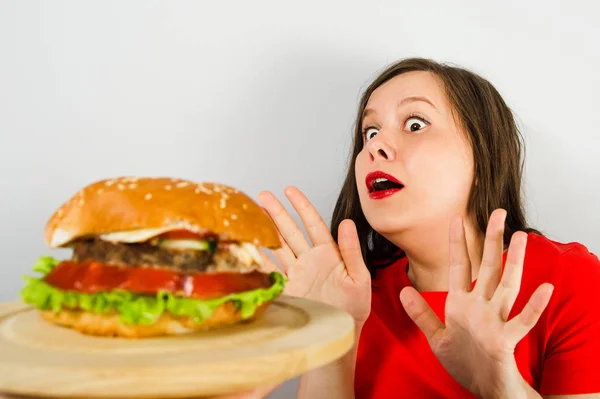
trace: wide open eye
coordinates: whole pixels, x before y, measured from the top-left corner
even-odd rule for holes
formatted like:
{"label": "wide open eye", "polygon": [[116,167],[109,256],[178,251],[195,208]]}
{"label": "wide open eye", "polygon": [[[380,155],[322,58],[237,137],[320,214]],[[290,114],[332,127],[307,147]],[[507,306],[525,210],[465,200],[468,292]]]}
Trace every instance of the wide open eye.
{"label": "wide open eye", "polygon": [[371,127],[372,128],[367,128],[364,132],[365,138],[367,141],[371,139],[377,135],[379,131],[378,129]]}
{"label": "wide open eye", "polygon": [[409,131],[410,132],[416,132],[421,130],[427,126],[427,123],[421,119],[420,118],[412,117],[407,120],[405,124],[405,130]]}

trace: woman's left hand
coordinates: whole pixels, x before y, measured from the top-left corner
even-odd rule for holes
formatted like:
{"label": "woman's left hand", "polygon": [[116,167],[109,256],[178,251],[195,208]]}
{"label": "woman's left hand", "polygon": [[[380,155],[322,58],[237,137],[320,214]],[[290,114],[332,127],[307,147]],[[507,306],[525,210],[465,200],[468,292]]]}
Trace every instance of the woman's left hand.
{"label": "woman's left hand", "polygon": [[449,291],[446,303],[444,325],[419,293],[412,286],[401,290],[400,299],[407,313],[425,334],[434,353],[450,375],[464,387],[481,398],[512,398],[537,396],[521,376],[515,361],[514,351],[517,344],[537,322],[548,303],[552,294],[553,286],[546,283],[539,286],[521,312],[511,319],[507,320],[520,289],[527,236],[525,232],[517,232],[512,237],[503,274],[502,266],[504,222],[507,214],[504,210],[496,210],[491,216],[487,229],[481,265],[475,287],[471,290],[471,269],[462,219],[457,217],[451,224],[450,235]]}

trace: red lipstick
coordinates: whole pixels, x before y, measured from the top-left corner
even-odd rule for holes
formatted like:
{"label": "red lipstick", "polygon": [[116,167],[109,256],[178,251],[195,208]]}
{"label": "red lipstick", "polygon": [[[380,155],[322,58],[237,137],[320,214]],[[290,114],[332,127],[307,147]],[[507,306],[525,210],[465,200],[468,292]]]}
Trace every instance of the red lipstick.
{"label": "red lipstick", "polygon": [[404,184],[393,176],[381,171],[376,171],[368,174],[365,181],[369,194],[370,199],[380,199],[388,197],[401,190],[404,188]]}

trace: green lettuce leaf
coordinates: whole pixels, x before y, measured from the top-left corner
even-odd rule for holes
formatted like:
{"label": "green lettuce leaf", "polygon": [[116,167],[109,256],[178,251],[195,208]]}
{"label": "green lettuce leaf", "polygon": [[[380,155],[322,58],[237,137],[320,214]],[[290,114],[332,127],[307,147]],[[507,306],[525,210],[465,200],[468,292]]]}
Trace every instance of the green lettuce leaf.
{"label": "green lettuce leaf", "polygon": [[64,291],[53,287],[43,281],[44,276],[50,272],[60,261],[48,256],[40,258],[33,266],[33,270],[43,274],[38,278],[25,276],[26,284],[21,291],[21,296],[25,303],[32,305],[41,310],[51,310],[58,313],[61,309],[80,309],[95,313],[119,313],[123,324],[153,324],[163,312],[169,312],[174,315],[191,317],[195,322],[199,323],[210,317],[219,305],[231,301],[241,312],[242,319],[246,319],[253,315],[257,308],[265,302],[272,300],[281,294],[284,288],[286,280],[282,274],[275,272],[270,273],[270,277],[273,283],[269,288],[262,288],[244,292],[231,294],[220,298],[205,300],[181,297],[176,296],[169,292],[160,291],[155,295],[143,295],[121,290],[117,290],[90,294],[71,291]]}

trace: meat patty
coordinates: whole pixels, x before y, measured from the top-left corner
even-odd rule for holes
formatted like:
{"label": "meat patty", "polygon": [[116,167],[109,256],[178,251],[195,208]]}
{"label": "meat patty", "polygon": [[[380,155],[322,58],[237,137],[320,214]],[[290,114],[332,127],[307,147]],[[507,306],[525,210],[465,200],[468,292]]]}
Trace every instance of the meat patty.
{"label": "meat patty", "polygon": [[100,263],[120,266],[157,267],[175,270],[182,272],[203,272],[208,270],[213,263],[214,251],[168,249],[146,243],[136,243],[130,244],[109,242],[97,239],[75,241],[73,248],[73,261],[80,263],[86,261],[94,261]]}

